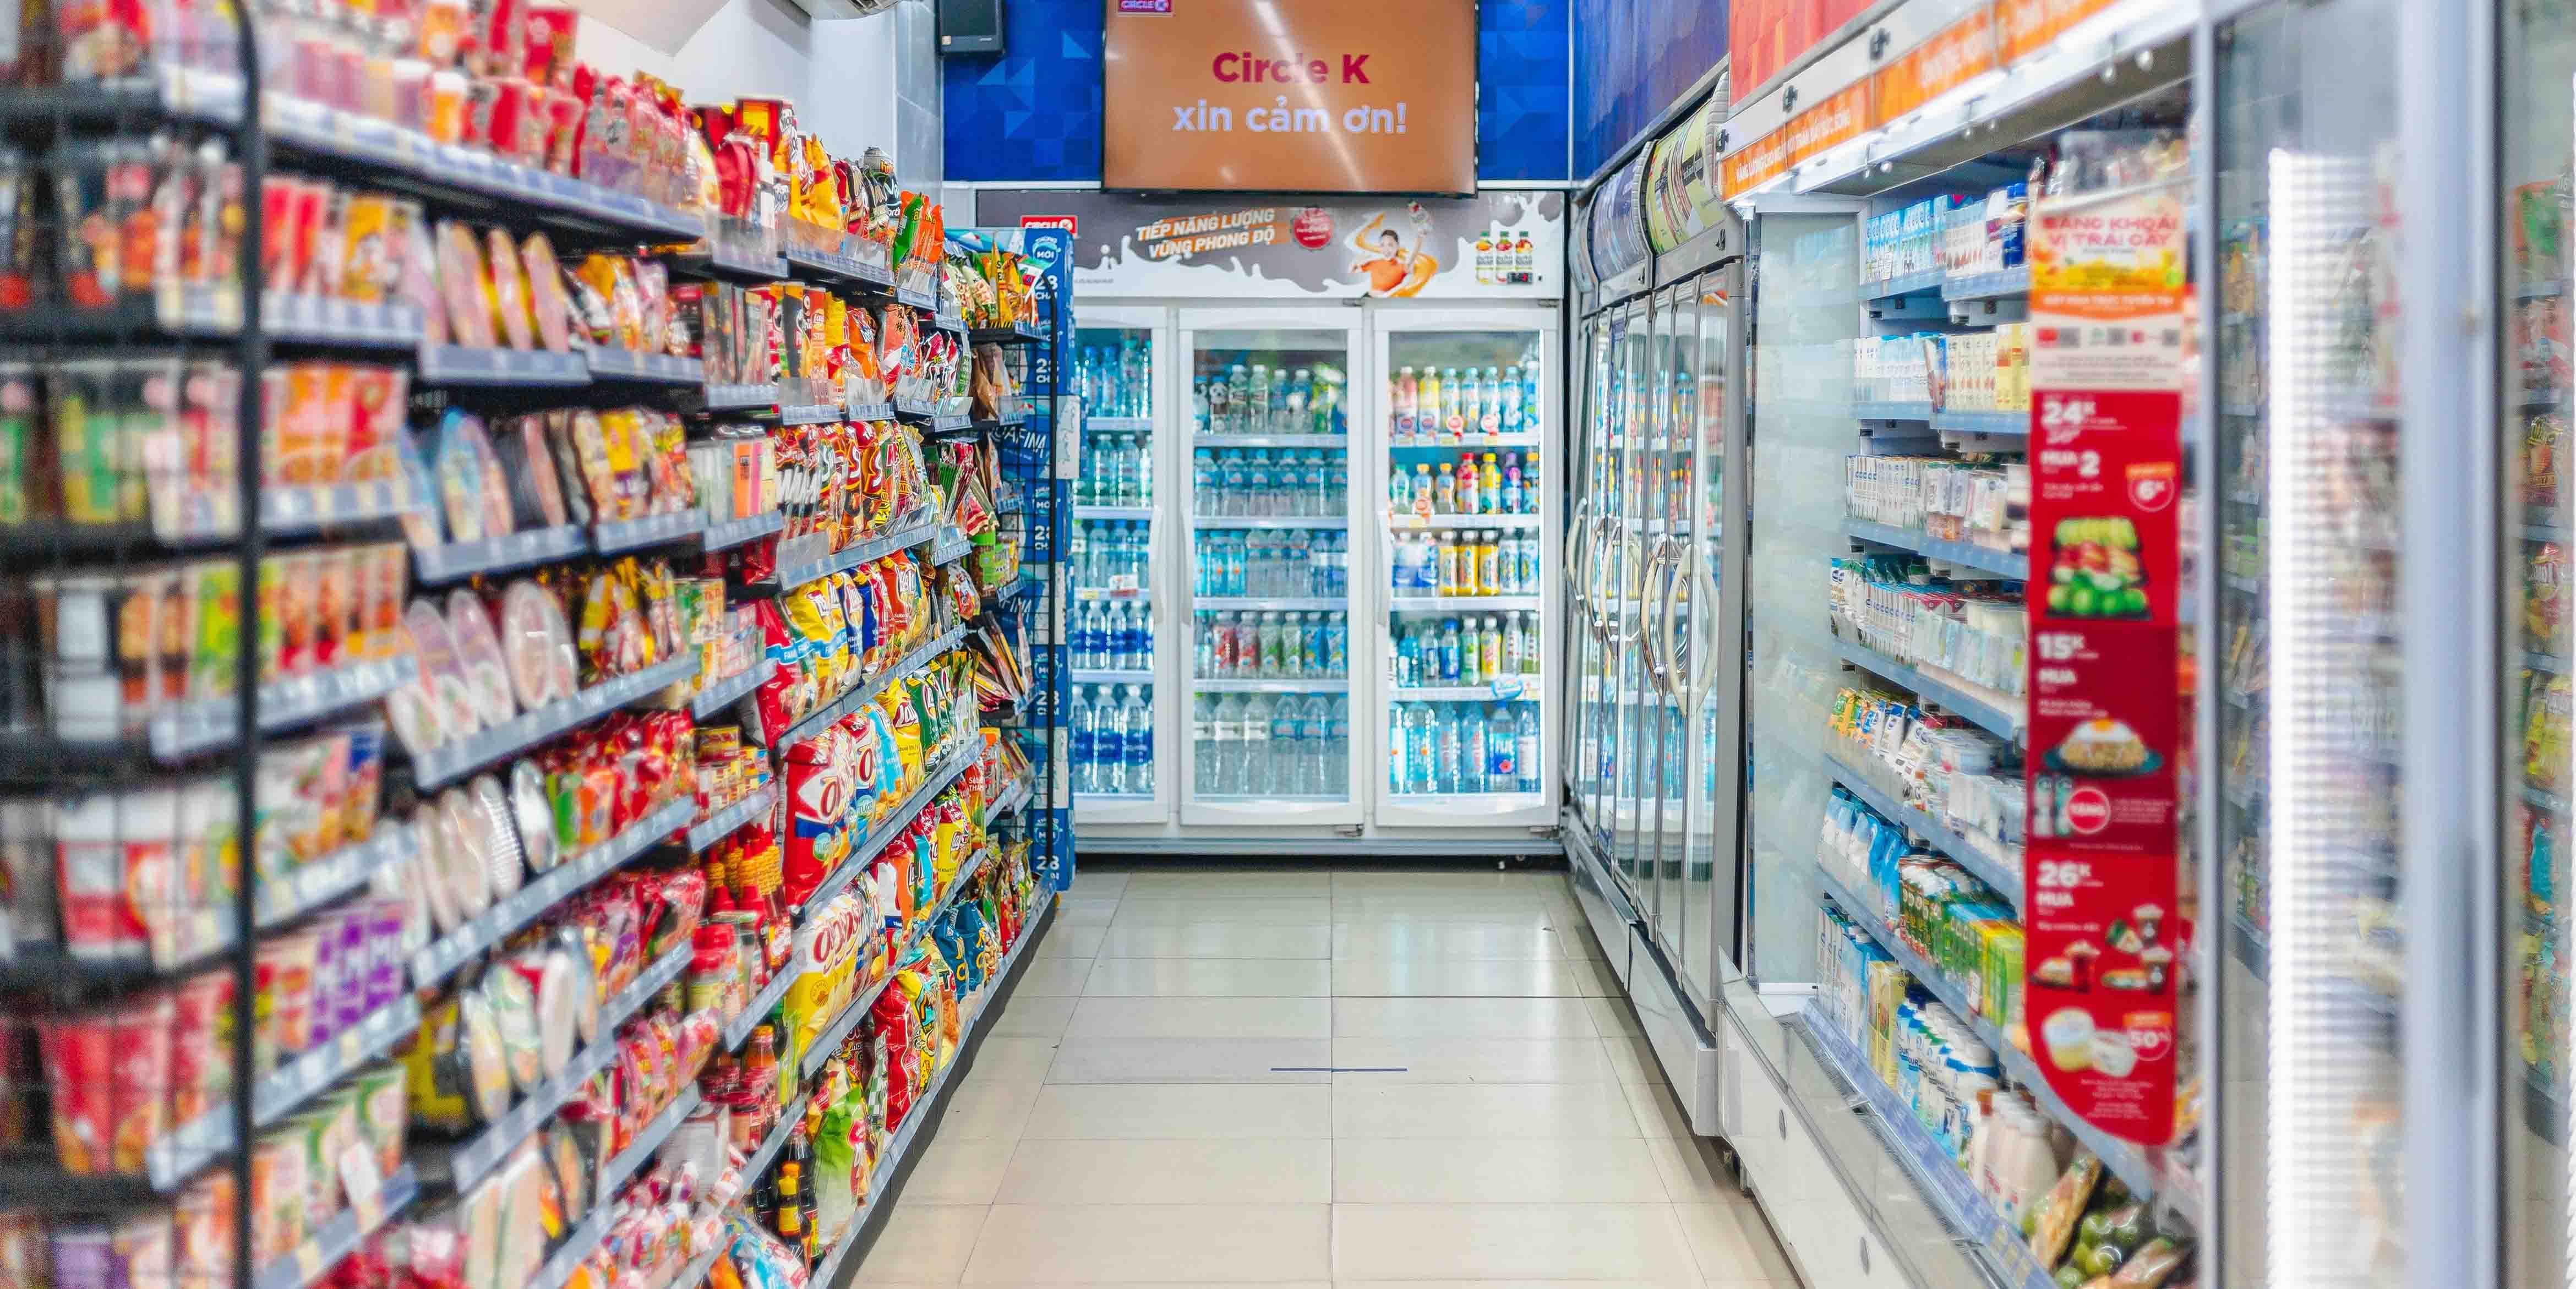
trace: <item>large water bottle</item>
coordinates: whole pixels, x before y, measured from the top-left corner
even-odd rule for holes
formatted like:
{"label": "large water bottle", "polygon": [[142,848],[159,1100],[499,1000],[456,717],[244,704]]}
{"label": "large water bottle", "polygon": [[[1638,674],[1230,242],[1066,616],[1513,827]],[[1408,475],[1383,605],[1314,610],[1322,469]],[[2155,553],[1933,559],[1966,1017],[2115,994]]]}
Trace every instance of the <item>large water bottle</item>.
{"label": "large water bottle", "polygon": [[1486,773],[1489,761],[1488,727],[1474,708],[1461,705],[1453,709],[1452,717],[1459,734],[1459,756],[1460,778],[1455,791],[1466,793],[1478,793],[1486,790]]}
{"label": "large water bottle", "polygon": [[1215,792],[1219,779],[1221,760],[1220,750],[1230,738],[1230,731],[1220,734],[1220,725],[1215,716],[1214,706],[1200,697],[1193,700],[1191,730],[1194,791],[1201,793]]}
{"label": "large water bottle", "polygon": [[1257,629],[1257,664],[1253,674],[1264,679],[1281,679],[1281,632],[1278,612],[1265,611],[1261,613]]}
{"label": "large water bottle", "polygon": [[1084,606],[1073,634],[1075,668],[1079,670],[1100,670],[1099,638],[1102,627],[1099,602],[1093,601]]}
{"label": "large water bottle", "polygon": [[1151,506],[1154,498],[1154,474],[1150,444],[1130,435],[1128,442],[1132,457],[1131,476],[1134,481],[1134,500],[1131,504]]}
{"label": "large water bottle", "polygon": [[1255,789],[1265,795],[1280,796],[1303,795],[1306,790],[1300,776],[1305,756],[1307,733],[1299,700],[1292,694],[1277,698],[1272,711],[1271,739],[1272,767],[1270,777]]}
{"label": "large water bottle", "polygon": [[1507,704],[1494,704],[1486,720],[1486,792],[1505,793],[1519,791],[1518,752],[1518,735]]}
{"label": "large water bottle", "polygon": [[1501,380],[1501,409],[1499,427],[1504,433],[1518,433],[1524,426],[1525,390],[1516,373],[1513,377]]}
{"label": "large water bottle", "polygon": [[1240,731],[1230,696],[1219,696],[1211,703],[1206,695],[1199,695],[1196,706],[1205,716],[1208,727],[1208,747],[1196,788],[1201,795],[1218,795],[1233,792],[1240,763]]}
{"label": "large water bottle", "polygon": [[1272,735],[1273,712],[1267,697],[1256,695],[1246,698],[1241,718],[1241,725],[1245,738],[1245,748],[1237,793],[1260,794],[1274,779]]}
{"label": "large water bottle", "polygon": [[1327,696],[1329,720],[1326,737],[1326,791],[1328,795],[1341,796],[1346,794],[1349,774],[1349,744],[1350,732],[1346,700],[1339,696]]}
{"label": "large water bottle", "polygon": [[1396,704],[1391,707],[1387,741],[1388,759],[1388,787],[1391,792],[1402,794],[1410,791],[1410,744],[1407,726],[1410,710],[1408,705]]}
{"label": "large water bottle", "polygon": [[1443,620],[1439,638],[1439,661],[1438,684],[1453,686],[1461,683],[1461,642],[1458,619],[1452,618]]}
{"label": "large water bottle", "polygon": [[1541,418],[1539,397],[1540,379],[1540,365],[1537,357],[1525,360],[1520,375],[1521,397],[1524,410],[1524,420],[1528,428],[1536,429]]}
{"label": "large water bottle", "polygon": [[1283,417],[1280,433],[1294,434],[1306,432],[1312,398],[1312,379],[1310,369],[1296,368],[1289,376],[1281,402]]}
{"label": "large water bottle", "polygon": [[1206,609],[1193,612],[1193,650],[1192,675],[1199,678],[1213,678],[1216,674],[1215,627],[1214,614]]}
{"label": "large water bottle", "polygon": [[1408,764],[1408,791],[1416,793],[1431,793],[1437,780],[1436,763],[1437,752],[1434,714],[1430,703],[1416,703],[1407,716]]}
{"label": "large water bottle", "polygon": [[1270,414],[1275,401],[1274,382],[1268,368],[1261,364],[1252,364],[1245,398],[1246,412],[1242,433],[1258,435],[1266,435],[1273,432],[1270,426]]}
{"label": "large water bottle", "polygon": [[1254,451],[1245,473],[1246,501],[1245,513],[1254,516],[1268,516],[1276,513],[1277,475],[1270,452],[1264,449]]}
{"label": "large water bottle", "polygon": [[1099,791],[1095,774],[1096,738],[1092,705],[1087,686],[1074,686],[1071,692],[1072,722],[1070,756],[1075,792],[1090,793]]}
{"label": "large water bottle", "polygon": [[1201,513],[1219,516],[1235,516],[1244,513],[1241,508],[1245,478],[1244,456],[1240,450],[1228,449],[1217,454],[1218,480],[1214,497],[1200,504],[1206,507]]}
{"label": "large water bottle", "polygon": [[1200,514],[1217,513],[1209,508],[1215,503],[1219,480],[1218,469],[1214,453],[1205,447],[1194,450],[1192,460],[1192,504]]}
{"label": "large water bottle", "polygon": [[1349,567],[1348,537],[1346,533],[1336,532],[1331,535],[1330,597],[1338,599],[1349,595],[1348,571]]}
{"label": "large water bottle", "polygon": [[1125,774],[1129,792],[1148,796],[1153,791],[1154,757],[1153,723],[1150,710],[1142,700],[1138,685],[1124,686],[1123,721],[1126,731],[1124,747],[1126,760]]}
{"label": "large water bottle", "polygon": [[1112,670],[1131,670],[1135,615],[1126,603],[1113,603],[1106,618],[1105,668]]}
{"label": "large water bottle", "polygon": [[1538,791],[1538,704],[1511,704],[1520,710],[1520,718],[1512,726],[1512,769],[1517,775],[1516,791]]}
{"label": "large water bottle", "polygon": [[1446,706],[1436,714],[1433,732],[1435,740],[1433,793],[1452,794],[1460,791],[1463,750],[1458,707]]}
{"label": "large water bottle", "polygon": [[1313,550],[1314,534],[1307,529],[1295,529],[1287,532],[1283,545],[1283,560],[1286,585],[1283,589],[1287,595],[1310,596],[1319,594],[1313,587]]}
{"label": "large water bottle", "polygon": [[1111,687],[1103,686],[1097,691],[1098,731],[1095,738],[1095,756],[1099,766],[1097,776],[1104,792],[1121,795],[1129,793],[1125,742],[1128,731],[1125,713],[1117,704]]}
{"label": "large water bottle", "polygon": [[1328,614],[1325,622],[1321,658],[1324,676],[1332,678],[1346,678],[1348,674],[1348,627],[1347,616],[1344,612],[1336,611]]}
{"label": "large water bottle", "polygon": [[1482,632],[1477,618],[1470,616],[1461,620],[1458,649],[1459,673],[1456,683],[1465,686],[1476,686],[1485,683],[1486,678],[1482,665]]}
{"label": "large water bottle", "polygon": [[1151,670],[1154,648],[1154,631],[1151,614],[1147,605],[1140,603],[1133,607],[1132,645],[1128,665],[1128,670],[1143,671]]}

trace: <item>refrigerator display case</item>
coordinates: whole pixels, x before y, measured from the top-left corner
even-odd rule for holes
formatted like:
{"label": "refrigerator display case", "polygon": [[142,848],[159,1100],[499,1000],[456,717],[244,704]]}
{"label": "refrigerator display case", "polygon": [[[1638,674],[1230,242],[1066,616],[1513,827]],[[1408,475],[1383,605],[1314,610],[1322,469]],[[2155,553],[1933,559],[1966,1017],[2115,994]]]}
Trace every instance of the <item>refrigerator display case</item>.
{"label": "refrigerator display case", "polygon": [[1180,822],[1185,825],[1352,825],[1366,819],[1353,777],[1366,758],[1353,755],[1351,538],[1357,505],[1350,474],[1352,377],[1362,349],[1360,320],[1346,311],[1185,312],[1178,335],[1191,425],[1186,473],[1174,470],[1182,563],[1168,583],[1176,599],[1187,588],[1185,679],[1187,706],[1173,715],[1175,731],[1186,730]]}
{"label": "refrigerator display case", "polygon": [[1559,466],[1546,449],[1550,408],[1560,396],[1553,373],[1560,335],[1552,310],[1421,310],[1382,313],[1374,320],[1375,394],[1368,410],[1379,502],[1372,534],[1383,579],[1370,664],[1380,685],[1364,726],[1381,732],[1385,773],[1372,777],[1375,821],[1386,828],[1443,828],[1466,816],[1482,826],[1534,826],[1551,822],[1552,733],[1560,714],[1553,690],[1552,607],[1541,589],[1551,580],[1557,507],[1546,481]]}
{"label": "refrigerator display case", "polygon": [[1170,726],[1173,699],[1168,686],[1156,684],[1168,631],[1154,573],[1171,529],[1156,499],[1163,492],[1159,373],[1170,365],[1163,310],[1086,308],[1068,361],[1083,415],[1080,463],[1070,483],[1073,499],[1067,632],[1073,664],[1069,764],[1077,824],[1159,820],[1169,815],[1178,785],[1157,750],[1179,746],[1156,735]]}

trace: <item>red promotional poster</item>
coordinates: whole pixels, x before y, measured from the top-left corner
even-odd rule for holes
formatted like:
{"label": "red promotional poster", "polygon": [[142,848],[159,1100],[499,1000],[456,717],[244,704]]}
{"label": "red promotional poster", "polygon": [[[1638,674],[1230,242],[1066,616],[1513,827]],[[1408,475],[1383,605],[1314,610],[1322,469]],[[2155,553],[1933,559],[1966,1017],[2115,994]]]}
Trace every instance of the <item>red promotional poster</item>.
{"label": "red promotional poster", "polygon": [[2024,1004],[2032,1055],[2059,1099],[2097,1128],[2142,1145],[2165,1145],[2174,1133],[2180,969],[2191,930],[2179,907],[2180,775],[2191,730],[2177,672],[2182,585],[2178,543],[2183,480],[2179,430],[2182,252],[2179,189],[2153,187],[2116,194],[2058,194],[2033,210],[2031,496],[2033,578],[2028,582],[2029,639]]}

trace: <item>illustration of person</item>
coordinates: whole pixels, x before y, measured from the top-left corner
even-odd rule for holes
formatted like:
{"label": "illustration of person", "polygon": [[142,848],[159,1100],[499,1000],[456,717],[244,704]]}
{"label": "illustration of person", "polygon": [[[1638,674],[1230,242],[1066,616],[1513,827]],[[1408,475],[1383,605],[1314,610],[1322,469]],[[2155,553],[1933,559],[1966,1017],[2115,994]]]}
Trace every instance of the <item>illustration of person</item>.
{"label": "illustration of person", "polygon": [[1410,297],[1416,295],[1438,270],[1438,262],[1433,257],[1406,249],[1398,230],[1388,225],[1384,213],[1375,215],[1347,240],[1350,247],[1364,257],[1352,266],[1352,271],[1367,277],[1369,295],[1381,297]]}

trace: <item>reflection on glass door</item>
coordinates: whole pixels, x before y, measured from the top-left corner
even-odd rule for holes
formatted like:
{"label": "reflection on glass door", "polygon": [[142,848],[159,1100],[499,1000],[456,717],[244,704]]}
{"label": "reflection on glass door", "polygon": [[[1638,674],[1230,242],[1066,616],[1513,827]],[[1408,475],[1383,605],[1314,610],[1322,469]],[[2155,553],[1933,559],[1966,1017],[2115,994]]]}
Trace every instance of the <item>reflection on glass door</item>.
{"label": "reflection on glass door", "polygon": [[1575,720],[1569,786],[1596,851],[1606,855],[1609,826],[1606,773],[1614,745],[1612,696],[1616,657],[1609,644],[1605,573],[1608,539],[1616,524],[1623,434],[1617,410],[1623,393],[1615,357],[1624,342],[1625,314],[1611,309],[1586,324],[1582,446],[1578,464],[1581,493],[1569,545],[1575,554],[1568,573],[1576,627],[1572,637],[1578,653]]}
{"label": "reflection on glass door", "polygon": [[2398,830],[2397,437],[2392,278],[2395,0],[2268,4],[2220,26],[2213,98],[2219,280],[2211,349],[2220,394],[2212,427],[2221,565],[2213,638],[2218,641],[2219,743],[2203,761],[2214,790],[2224,890],[2202,893],[2204,924],[2226,926],[2227,956],[2218,968],[2220,1119],[2215,1158],[2227,1284],[2397,1285],[2407,1283],[2400,1163]]}
{"label": "reflection on glass door", "polygon": [[1727,546],[1727,455],[1731,438],[1730,373],[1734,362],[1733,281],[1740,270],[1730,265],[1706,274],[1687,288],[1698,321],[1683,337],[1688,382],[1677,390],[1679,433],[1687,438],[1690,474],[1682,496],[1674,503],[1683,528],[1677,532],[1675,595],[1666,608],[1663,654],[1673,675],[1687,748],[1679,792],[1686,807],[1679,833],[1678,894],[1679,919],[1665,946],[1703,1006],[1715,995],[1719,964],[1734,957],[1733,935],[1737,886],[1733,827],[1740,773],[1732,729],[1740,690],[1741,636],[1721,604],[1735,556]]}
{"label": "reflection on glass door", "polygon": [[2509,771],[2501,834],[2511,868],[2501,875],[2507,988],[2503,1024],[2508,1041],[2502,1159],[2506,1172],[2504,1285],[2567,1286],[2576,1273],[2570,1238],[2576,1193],[2570,1183],[2571,1066],[2576,1060],[2569,1019],[2568,924],[2558,900],[2576,773],[2570,755],[2572,653],[2567,607],[2567,561],[2576,524],[2567,476],[2569,281],[2575,275],[2566,238],[2571,194],[2571,82],[2576,80],[2576,15],[2564,6],[2500,5],[2499,206],[2504,224],[2498,242],[2506,324],[2499,385],[2504,392],[2502,617],[2504,696],[2501,764]]}
{"label": "reflection on glass door", "polygon": [[1553,332],[1537,323],[1467,328],[1456,315],[1417,312],[1381,314],[1383,379],[1378,430],[1384,437],[1380,539],[1389,582],[1377,657],[1388,697],[1383,734],[1387,757],[1380,822],[1411,826],[1540,823],[1547,819],[1543,738],[1547,723],[1545,474],[1558,466],[1541,458],[1546,426],[1541,413],[1554,389],[1544,370]]}
{"label": "reflection on glass door", "polygon": [[1662,446],[1654,428],[1665,406],[1655,393],[1661,354],[1653,300],[1644,298],[1631,307],[1619,355],[1621,396],[1618,405],[1624,449],[1617,483],[1617,519],[1608,548],[1609,645],[1614,653],[1614,743],[1608,768],[1611,798],[1611,868],[1625,881],[1640,913],[1651,918],[1654,893],[1649,858],[1656,745],[1652,737],[1655,712],[1649,710],[1647,661],[1639,644],[1644,628],[1644,586],[1655,537],[1648,532],[1648,504],[1662,493]]}
{"label": "reflection on glass door", "polygon": [[1072,481],[1073,516],[1067,632],[1073,664],[1070,763],[1078,821],[1132,822],[1162,818],[1170,784],[1158,785],[1154,675],[1156,622],[1152,591],[1153,552],[1159,548],[1156,524],[1156,330],[1144,312],[1127,321],[1112,310],[1087,311],[1070,357],[1071,382],[1084,410],[1081,468]]}
{"label": "reflection on glass door", "polygon": [[1648,683],[1647,744],[1648,856],[1643,869],[1654,889],[1650,931],[1673,962],[1683,962],[1686,937],[1690,741],[1687,661],[1680,639],[1682,627],[1695,615],[1692,540],[1697,500],[1698,329],[1701,313],[1696,288],[1684,286],[1660,294],[1654,321],[1656,371],[1651,426],[1652,460],[1646,486],[1644,531],[1650,551],[1642,589],[1640,641]]}
{"label": "reflection on glass door", "polygon": [[1191,787],[1183,822],[1357,822],[1351,791],[1349,412],[1352,334],[1347,324],[1310,327],[1284,325],[1185,331],[1193,431],[1187,486],[1190,573]]}

